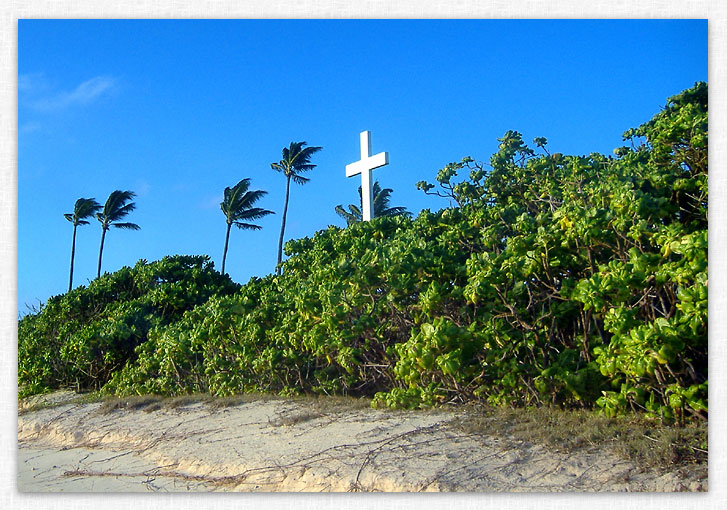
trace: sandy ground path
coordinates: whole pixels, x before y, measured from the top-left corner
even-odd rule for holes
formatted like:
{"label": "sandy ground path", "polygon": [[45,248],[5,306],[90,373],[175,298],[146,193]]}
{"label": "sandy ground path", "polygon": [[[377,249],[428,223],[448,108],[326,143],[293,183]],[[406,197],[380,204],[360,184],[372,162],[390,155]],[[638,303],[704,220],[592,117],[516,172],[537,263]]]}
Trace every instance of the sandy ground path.
{"label": "sandy ground path", "polygon": [[172,476],[158,475],[164,469],[133,451],[120,452],[80,448],[60,449],[40,449],[21,447],[18,453],[19,475],[19,489],[23,492],[131,492],[150,491],[154,492],[215,491],[215,485],[201,481]]}
{"label": "sandy ground path", "polygon": [[392,412],[367,409],[345,409],[322,412],[310,403],[292,400],[261,400],[219,409],[202,402],[151,411],[125,409],[103,412],[100,403],[63,405],[22,414],[18,418],[18,488],[21,492],[272,491],[529,491],[654,491],[705,490],[696,482],[681,481],[675,473],[661,475],[640,471],[633,465],[597,448],[568,455],[547,450],[542,446],[508,440],[489,435],[464,433],[450,423],[458,416],[453,413]]}

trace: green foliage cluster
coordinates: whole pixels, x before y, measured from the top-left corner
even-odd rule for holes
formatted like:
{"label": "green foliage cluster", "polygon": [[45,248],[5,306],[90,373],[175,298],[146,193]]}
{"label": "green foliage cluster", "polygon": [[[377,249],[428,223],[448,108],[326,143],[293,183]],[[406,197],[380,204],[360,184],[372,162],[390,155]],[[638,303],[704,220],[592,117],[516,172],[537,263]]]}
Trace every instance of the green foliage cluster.
{"label": "green foliage cluster", "polygon": [[38,313],[27,315],[18,322],[18,380],[22,395],[38,393],[49,389],[72,385],[83,389],[103,387],[112,375],[128,363],[136,361],[135,347],[145,344],[156,329],[162,329],[179,320],[185,312],[205,302],[213,295],[233,294],[240,286],[213,270],[213,265],[206,256],[173,256],[151,263],[141,260],[133,268],[125,267],[112,274],[106,274],[91,282],[88,287],[80,286],[68,293],[50,298]]}
{"label": "green foliage cluster", "polygon": [[[176,320],[149,329],[145,339],[128,343],[134,355],[103,364],[111,378],[104,389],[119,395],[153,393],[175,395],[202,391],[221,396],[247,392],[345,394],[374,396],[373,405],[412,408],[476,400],[512,405],[553,404],[575,407],[599,407],[609,416],[636,409],[668,421],[707,416],[707,85],[702,83],[672,98],[651,121],[623,135],[632,146],[617,149],[616,156],[549,154],[544,137],[534,140],[542,155],[527,146],[518,132],[506,132],[488,167],[468,157],[439,171],[436,185],[422,181],[417,186],[428,193],[449,197],[459,206],[433,213],[425,209],[414,220],[400,215],[319,231],[312,237],[287,242],[282,274],[253,279],[233,294],[218,292]],[[62,355],[41,360],[28,347],[24,351],[41,368],[69,357],[68,345],[84,345],[84,340],[43,351]],[[57,314],[44,328],[60,328]],[[68,333],[48,333],[45,338],[65,338]],[[79,348],[74,359],[85,359],[87,350]],[[110,327],[108,321],[98,321],[96,328]]]}

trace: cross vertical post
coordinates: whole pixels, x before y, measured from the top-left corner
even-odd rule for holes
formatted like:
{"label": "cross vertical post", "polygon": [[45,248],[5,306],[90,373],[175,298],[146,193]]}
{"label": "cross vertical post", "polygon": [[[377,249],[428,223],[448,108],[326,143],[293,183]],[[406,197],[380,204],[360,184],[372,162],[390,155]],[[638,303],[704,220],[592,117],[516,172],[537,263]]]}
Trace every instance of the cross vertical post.
{"label": "cross vertical post", "polygon": [[[365,170],[361,171],[362,201],[362,217],[364,221],[369,221],[372,216],[373,204],[371,176],[370,168]],[[365,160],[371,156],[371,142],[370,131],[363,131],[360,135],[360,145],[361,161]]]}
{"label": "cross vertical post", "polygon": [[371,140],[370,131],[364,131],[360,133],[360,151],[361,159],[353,164],[346,165],[346,176],[351,177],[355,175],[361,174],[361,180],[362,216],[363,221],[368,221],[374,216],[373,205],[371,170],[387,165],[389,162],[387,151],[371,156]]}

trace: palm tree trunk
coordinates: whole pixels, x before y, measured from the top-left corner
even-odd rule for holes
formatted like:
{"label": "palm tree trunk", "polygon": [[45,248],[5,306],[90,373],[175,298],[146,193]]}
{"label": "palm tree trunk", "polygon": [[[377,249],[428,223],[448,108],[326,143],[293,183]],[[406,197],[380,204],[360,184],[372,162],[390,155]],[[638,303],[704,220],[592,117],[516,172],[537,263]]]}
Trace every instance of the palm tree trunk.
{"label": "palm tree trunk", "polygon": [[282,222],[280,235],[279,240],[278,253],[276,269],[276,274],[280,274],[281,270],[282,254],[283,243],[286,220],[289,199],[290,177],[291,176],[287,176],[286,189],[284,208],[282,218]]}
{"label": "palm tree trunk", "polygon": [[73,234],[72,247],[70,270],[69,285],[68,292],[70,293],[72,289],[73,273],[74,267],[75,247],[76,235],[77,225],[74,224]]}
{"label": "palm tree trunk", "polygon": [[102,258],[106,229],[102,227],[102,235],[100,247],[98,263],[97,278],[99,278],[100,277]]}
{"label": "palm tree trunk", "polygon": [[226,275],[225,270],[226,255],[228,250],[228,246],[229,238],[231,227],[231,223],[228,223],[227,226],[225,241],[223,253],[222,263],[221,270],[222,275]]}

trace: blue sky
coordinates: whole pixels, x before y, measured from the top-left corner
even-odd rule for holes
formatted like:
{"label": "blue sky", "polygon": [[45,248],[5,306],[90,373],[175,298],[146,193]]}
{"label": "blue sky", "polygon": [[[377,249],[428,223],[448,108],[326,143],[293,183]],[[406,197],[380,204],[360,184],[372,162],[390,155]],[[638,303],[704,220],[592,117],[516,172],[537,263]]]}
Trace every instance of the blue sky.
{"label": "blue sky", "polygon": [[[274,270],[284,196],[285,177],[269,168],[293,140],[324,147],[314,158],[309,184],[292,186],[285,240],[307,236],[330,225],[346,225],[333,211],[337,204],[357,203],[360,178],[345,178],[345,165],[359,159],[359,131],[372,131],[373,152],[389,151],[390,165],[374,171],[374,179],[393,189],[392,204],[414,211],[447,207],[447,201],[425,195],[414,187],[418,180],[433,181],[438,169],[465,156],[486,161],[507,129],[520,131],[529,144],[535,136],[547,137],[549,150],[566,154],[609,153],[622,144],[621,133],[648,120],[673,95],[708,77],[706,20],[542,20],[286,20],[146,20],[20,20],[18,24],[18,304],[20,312],[67,290],[72,227],[64,218],[79,197],[92,197],[103,203],[114,189],[135,191],[137,209],[127,219],[142,226],[139,232],[111,229],[105,241],[103,271],[114,271],[141,258],[152,261],[171,254],[208,254],[220,268],[226,223],[219,207],[225,187],[251,177],[252,188],[269,191],[259,205],[277,213],[259,220],[262,231],[232,230],[226,270],[240,283]],[[101,230],[96,220],[78,230],[74,285],[86,284],[95,277]]]}

